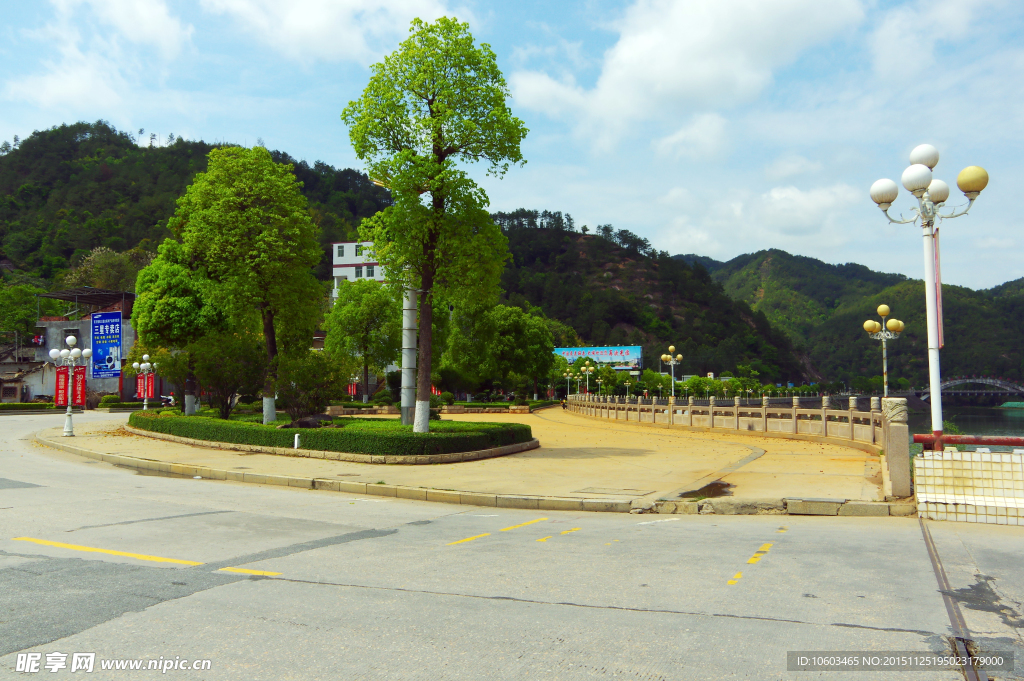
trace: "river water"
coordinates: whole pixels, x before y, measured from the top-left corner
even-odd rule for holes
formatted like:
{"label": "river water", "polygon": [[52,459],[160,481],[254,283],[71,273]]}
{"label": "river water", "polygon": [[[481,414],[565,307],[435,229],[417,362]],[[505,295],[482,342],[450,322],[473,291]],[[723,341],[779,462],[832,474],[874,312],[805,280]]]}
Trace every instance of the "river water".
{"label": "river water", "polygon": [[[1024,437],[1024,409],[995,408],[987,407],[969,407],[950,405],[944,405],[943,420],[954,424],[963,434],[976,435],[1000,435]],[[930,412],[910,412],[909,425],[912,433],[931,433]],[[1013,447],[1002,447],[990,446],[991,451],[1012,451]],[[975,446],[967,446],[966,449],[973,450]]]}

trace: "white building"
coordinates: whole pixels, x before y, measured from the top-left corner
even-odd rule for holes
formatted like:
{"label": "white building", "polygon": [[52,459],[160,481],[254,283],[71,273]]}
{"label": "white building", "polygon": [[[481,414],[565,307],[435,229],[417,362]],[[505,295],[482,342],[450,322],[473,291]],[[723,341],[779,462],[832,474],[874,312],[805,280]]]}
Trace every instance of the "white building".
{"label": "white building", "polygon": [[369,256],[373,246],[373,242],[339,242],[331,244],[333,251],[332,256],[334,285],[335,291],[343,280],[354,281],[362,279],[371,279],[377,281],[385,281],[385,276],[383,270],[375,259]]}

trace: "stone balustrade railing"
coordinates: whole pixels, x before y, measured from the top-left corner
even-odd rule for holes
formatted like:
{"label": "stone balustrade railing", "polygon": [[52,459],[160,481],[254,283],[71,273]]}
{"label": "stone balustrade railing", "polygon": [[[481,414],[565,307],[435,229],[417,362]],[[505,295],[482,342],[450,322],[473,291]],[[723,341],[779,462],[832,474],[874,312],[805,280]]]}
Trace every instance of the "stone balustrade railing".
{"label": "stone balustrade railing", "polygon": [[614,397],[582,394],[571,396],[567,401],[568,411],[585,416],[658,427],[739,432],[775,437],[820,440],[851,446],[873,453],[886,455],[883,470],[888,496],[910,496],[909,434],[905,398],[871,398],[871,411],[857,411],[857,397],[850,397],[846,409],[834,408],[829,397],[822,397],[822,408],[801,408],[800,397],[792,397],[792,406],[771,405],[766,397],[759,406],[745,405],[736,397],[730,403],[718,403],[713,396],[707,405],[695,405],[692,396],[685,402],[676,402],[672,397],[667,400],[668,404],[645,404],[620,396]]}

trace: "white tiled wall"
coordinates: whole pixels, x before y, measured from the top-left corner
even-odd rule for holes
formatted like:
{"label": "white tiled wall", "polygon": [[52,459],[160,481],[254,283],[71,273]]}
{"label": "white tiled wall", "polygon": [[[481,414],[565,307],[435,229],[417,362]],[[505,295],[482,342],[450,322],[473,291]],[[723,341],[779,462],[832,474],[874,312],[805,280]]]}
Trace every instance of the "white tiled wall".
{"label": "white tiled wall", "polygon": [[973,452],[947,451],[938,453],[926,451],[914,458],[916,496],[920,516],[928,519],[1015,525],[1024,525],[1024,450],[1016,450],[1012,453],[994,453],[981,449]]}

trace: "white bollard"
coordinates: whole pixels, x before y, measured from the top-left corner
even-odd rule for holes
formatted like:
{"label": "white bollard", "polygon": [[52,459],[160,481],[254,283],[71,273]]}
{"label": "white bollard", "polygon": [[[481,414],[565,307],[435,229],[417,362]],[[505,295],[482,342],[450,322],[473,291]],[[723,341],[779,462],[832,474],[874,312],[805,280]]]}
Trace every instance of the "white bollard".
{"label": "white bollard", "polygon": [[299,437],[300,437],[298,433],[296,433],[294,437],[294,449],[298,449],[299,447],[299,441],[300,443]]}

